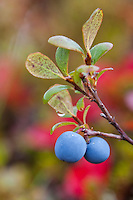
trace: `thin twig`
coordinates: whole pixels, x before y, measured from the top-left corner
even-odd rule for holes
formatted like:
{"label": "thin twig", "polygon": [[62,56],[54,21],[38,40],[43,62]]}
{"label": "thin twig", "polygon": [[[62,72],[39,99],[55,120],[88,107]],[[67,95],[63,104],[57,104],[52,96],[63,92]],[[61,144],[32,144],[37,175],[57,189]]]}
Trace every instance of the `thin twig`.
{"label": "thin twig", "polygon": [[84,95],[90,98],[90,95],[87,93],[76,84],[71,77],[66,77],[66,81],[73,85],[75,90],[76,90],[80,92]]}
{"label": "thin twig", "polygon": [[72,114],[72,118],[77,122],[79,126],[83,125],[83,123],[77,116],[73,115]]}

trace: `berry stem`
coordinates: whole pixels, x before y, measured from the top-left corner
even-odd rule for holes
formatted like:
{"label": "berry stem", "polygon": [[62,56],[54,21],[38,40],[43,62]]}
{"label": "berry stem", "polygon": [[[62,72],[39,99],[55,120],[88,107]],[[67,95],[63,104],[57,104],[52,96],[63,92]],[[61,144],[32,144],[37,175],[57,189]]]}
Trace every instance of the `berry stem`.
{"label": "berry stem", "polygon": [[112,138],[121,140],[124,139],[120,136],[122,135],[119,135],[111,133],[106,133],[98,131],[96,131],[89,129],[87,129],[84,131],[86,135],[87,134],[89,136],[100,136]]}

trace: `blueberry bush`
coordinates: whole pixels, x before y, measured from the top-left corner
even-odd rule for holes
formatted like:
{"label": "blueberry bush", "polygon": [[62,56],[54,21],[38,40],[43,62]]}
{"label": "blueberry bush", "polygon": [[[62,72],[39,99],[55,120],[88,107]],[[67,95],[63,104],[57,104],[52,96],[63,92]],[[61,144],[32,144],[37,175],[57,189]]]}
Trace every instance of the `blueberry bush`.
{"label": "blueberry bush", "polygon": [[[56,142],[55,147],[55,153],[58,158],[65,161],[70,162],[75,162],[79,160],[84,156],[86,160],[90,162],[95,164],[103,162],[109,157],[110,153],[110,148],[108,144],[102,137],[118,139],[119,140],[124,140],[133,145],[133,139],[131,139],[115,120],[99,97],[97,89],[97,84],[100,77],[107,71],[112,71],[114,68],[105,68],[101,70],[96,64],[98,60],[110,50],[113,48],[113,44],[109,42],[100,43],[92,47],[93,42],[101,25],[103,18],[103,12],[101,9],[97,8],[90,17],[85,23],[82,28],[83,39],[85,50],[82,49],[79,44],[74,41],[68,37],[59,35],[50,37],[48,41],[51,44],[57,47],[56,54],[55,53],[56,64],[49,58],[45,55],[39,52],[33,53],[28,56],[25,64],[27,69],[33,76],[44,79],[63,79],[67,83],[66,85],[56,84],[52,86],[44,93],[43,100],[44,104],[48,103],[56,112],[58,116],[68,119],[69,118],[73,118],[75,122],[67,120],[59,122],[52,127],[50,134],[53,134],[54,130],[62,126],[73,125],[75,126],[74,130],[65,132],[60,135]],[[102,131],[97,131],[90,127],[86,121],[86,117],[90,107],[89,103],[85,108],[85,101],[86,99],[97,104],[101,111],[100,116],[106,120],[117,130],[118,134],[101,132]],[[73,71],[68,71],[68,64],[70,51],[75,51],[81,55],[83,59],[83,64],[79,66]],[[75,93],[81,95],[81,98],[77,101],[76,106],[73,106],[72,99],[70,95],[69,90],[71,90]],[[77,112],[83,112],[83,118],[82,120],[77,116]]]}

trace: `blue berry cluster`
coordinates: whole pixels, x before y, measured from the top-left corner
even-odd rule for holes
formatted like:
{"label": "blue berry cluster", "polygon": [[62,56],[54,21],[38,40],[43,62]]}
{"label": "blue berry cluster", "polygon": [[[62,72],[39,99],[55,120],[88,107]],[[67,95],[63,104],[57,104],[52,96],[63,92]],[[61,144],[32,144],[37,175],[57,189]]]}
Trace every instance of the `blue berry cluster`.
{"label": "blue berry cluster", "polygon": [[85,139],[80,135],[79,134],[72,131],[66,131],[59,136],[55,144],[55,153],[56,155],[60,160],[72,163],[79,161],[83,156],[88,162],[96,164],[104,162],[109,157],[110,153],[110,148],[108,144],[103,138],[97,137],[92,137],[89,142],[90,143],[86,143]]}

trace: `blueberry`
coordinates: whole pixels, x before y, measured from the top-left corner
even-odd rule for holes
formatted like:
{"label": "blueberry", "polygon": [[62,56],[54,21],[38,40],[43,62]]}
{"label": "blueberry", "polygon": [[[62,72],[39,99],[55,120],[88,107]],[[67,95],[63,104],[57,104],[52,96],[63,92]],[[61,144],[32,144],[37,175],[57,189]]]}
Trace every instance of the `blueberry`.
{"label": "blueberry", "polygon": [[104,162],[109,156],[110,154],[110,148],[108,144],[103,138],[97,137],[92,137],[87,145],[87,148],[86,152],[84,156],[85,158],[88,162],[96,164]]}
{"label": "blueberry", "polygon": [[55,145],[55,153],[57,157],[61,160],[72,163],[75,162],[76,162],[81,159],[84,155],[85,154],[87,145],[85,139],[80,135],[74,132],[70,131],[65,131],[67,132],[62,133],[58,138]]}

